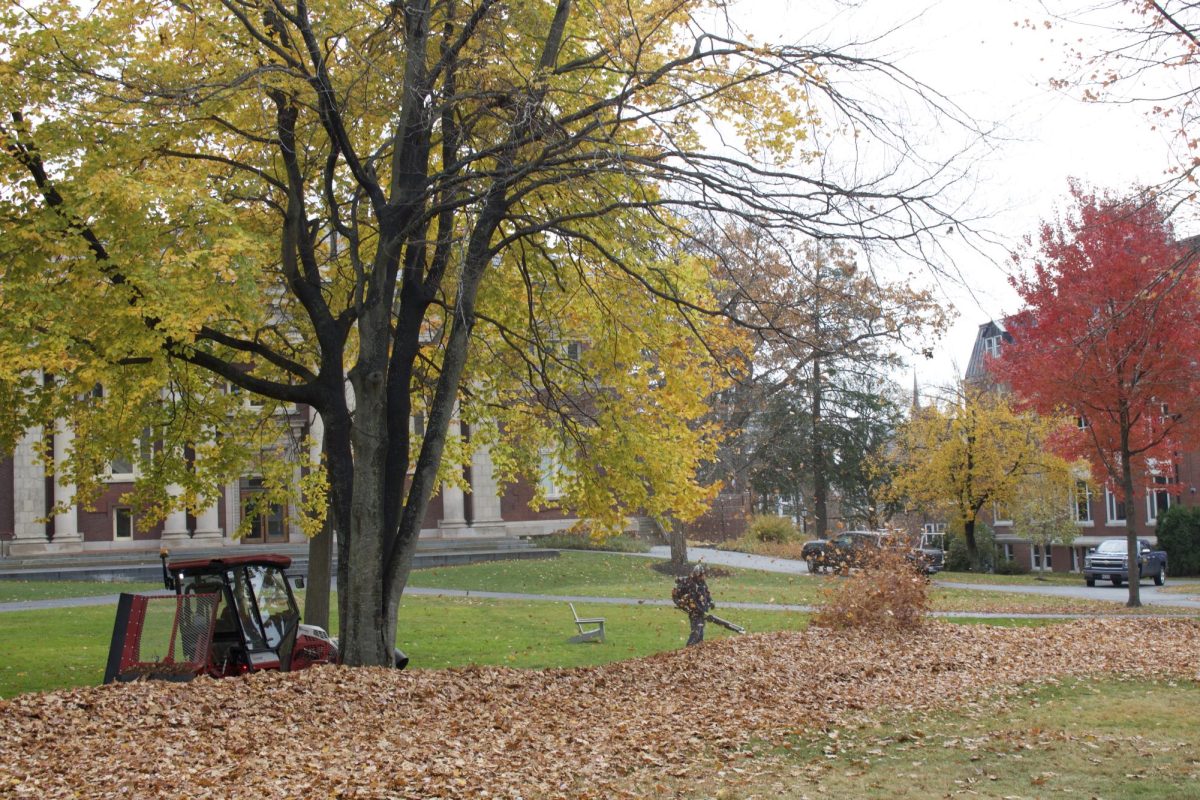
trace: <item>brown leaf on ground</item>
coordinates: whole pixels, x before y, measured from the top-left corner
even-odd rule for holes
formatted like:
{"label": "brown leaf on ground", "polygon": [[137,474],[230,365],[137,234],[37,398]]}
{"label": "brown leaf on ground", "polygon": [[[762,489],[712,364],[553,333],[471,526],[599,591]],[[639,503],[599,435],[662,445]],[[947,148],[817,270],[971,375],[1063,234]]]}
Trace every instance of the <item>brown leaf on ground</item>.
{"label": "brown leaf on ground", "polygon": [[[485,668],[405,671],[324,667],[291,674],[261,673],[244,678],[176,684],[150,682],[27,695],[0,703],[0,798],[49,798],[580,798],[616,797],[641,774],[687,775],[689,769],[712,770],[711,756],[757,741],[777,742],[798,731],[836,728],[862,710],[917,711],[954,707],[1002,695],[1012,686],[1049,677],[1106,674],[1194,679],[1200,659],[1200,625],[1193,621],[1120,618],[1027,629],[929,623],[916,633],[887,634],[819,630],[745,636],[597,668],[539,671]],[[1131,650],[1129,642],[1155,643]]]}

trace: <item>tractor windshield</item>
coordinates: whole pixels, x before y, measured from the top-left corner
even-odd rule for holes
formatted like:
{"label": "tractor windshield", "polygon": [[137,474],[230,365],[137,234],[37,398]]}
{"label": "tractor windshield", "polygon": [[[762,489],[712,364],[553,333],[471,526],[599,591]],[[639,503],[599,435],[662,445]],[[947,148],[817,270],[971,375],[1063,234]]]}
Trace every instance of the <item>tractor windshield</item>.
{"label": "tractor windshield", "polygon": [[253,566],[246,569],[256,596],[258,609],[262,619],[264,633],[268,646],[272,649],[277,649],[283,638],[288,626],[289,619],[298,615],[285,577],[282,571],[273,567]]}
{"label": "tractor windshield", "polygon": [[263,565],[249,565],[234,571],[234,588],[249,648],[255,651],[276,650],[283,639],[291,619],[298,617],[298,611],[291,596],[284,573],[276,567]]}

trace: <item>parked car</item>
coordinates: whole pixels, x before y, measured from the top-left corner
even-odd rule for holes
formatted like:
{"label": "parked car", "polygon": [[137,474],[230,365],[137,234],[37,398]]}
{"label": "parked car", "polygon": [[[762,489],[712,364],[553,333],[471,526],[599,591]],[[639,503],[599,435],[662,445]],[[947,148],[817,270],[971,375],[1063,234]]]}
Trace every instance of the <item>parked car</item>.
{"label": "parked car", "polygon": [[839,572],[864,566],[881,549],[890,545],[903,548],[906,556],[916,567],[928,575],[941,570],[944,562],[943,550],[934,546],[926,546],[923,539],[917,544],[910,543],[904,535],[885,531],[847,531],[831,539],[819,539],[806,542],[802,549],[801,556],[806,562],[810,573],[816,574],[824,570]]}
{"label": "parked car", "polygon": [[[1085,558],[1083,573],[1087,587],[1094,586],[1097,579],[1109,579],[1115,587],[1128,580],[1128,551],[1127,540],[1123,538],[1106,539],[1089,551]],[[1138,577],[1152,577],[1155,585],[1160,587],[1165,583],[1167,559],[1166,552],[1153,550],[1147,541],[1139,539]]]}

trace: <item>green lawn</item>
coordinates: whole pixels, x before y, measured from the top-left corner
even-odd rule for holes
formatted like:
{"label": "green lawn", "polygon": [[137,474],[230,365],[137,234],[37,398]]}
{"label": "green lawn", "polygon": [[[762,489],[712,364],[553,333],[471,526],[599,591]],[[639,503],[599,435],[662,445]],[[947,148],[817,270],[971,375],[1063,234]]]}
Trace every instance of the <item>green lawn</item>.
{"label": "green lawn", "polygon": [[974,797],[991,799],[1068,797],[1129,799],[1195,797],[1200,764],[1195,755],[1196,721],[1200,716],[1200,683],[1124,681],[1111,678],[1092,683],[1073,681],[1032,689],[1017,701],[994,707],[911,717],[876,710],[860,726],[793,740],[786,748],[757,752],[757,757],[742,764],[742,778],[731,773],[676,788],[669,796],[726,800],[770,797],[782,800],[821,797],[900,799],[909,798]]}
{"label": "green lawn", "polygon": [[[475,663],[537,668],[580,666],[645,655],[682,646],[688,632],[684,615],[669,607],[577,603],[580,616],[603,616],[608,619],[609,641],[602,645],[568,645],[566,639],[575,631],[565,602],[421,597],[409,594],[403,602],[398,640],[416,668],[437,668]],[[28,691],[98,683],[102,677],[115,611],[115,604],[95,607],[0,613],[0,697]],[[613,554],[572,552],[555,559],[508,561],[414,571],[409,585],[415,587],[668,600],[674,579],[653,569],[654,560]],[[806,624],[806,614],[730,609],[721,605],[735,601],[803,605],[821,604],[825,590],[843,584],[845,578],[734,570],[709,580],[720,614],[755,631],[799,628]],[[963,620],[982,612],[1052,611],[1056,613],[1121,612],[1124,606],[1096,601],[1049,598],[997,592],[933,589],[933,608],[961,612]],[[158,584],[0,583],[6,601],[158,589]],[[710,625],[710,636],[730,635]]]}
{"label": "green lawn", "polygon": [[[408,585],[416,587],[544,594],[659,599],[668,599],[674,579],[653,569],[653,559],[601,553],[566,552],[554,559],[491,562],[414,571]],[[723,602],[748,602],[793,605],[819,605],[824,601],[826,592],[839,586],[845,579],[834,575],[792,575],[751,570],[729,569],[729,574],[710,577],[709,584],[718,606]],[[934,587],[930,593],[933,610],[970,612],[1125,613],[1123,604],[1101,601]],[[1010,581],[991,580],[991,584],[1038,585],[1028,576],[986,576],[990,578],[1012,577]]]}
{"label": "green lawn", "polygon": [[[531,668],[570,667],[600,664],[683,647],[689,632],[686,617],[671,607],[576,604],[581,615],[606,617],[606,643],[570,644],[567,640],[577,632],[566,603],[489,600],[409,596],[402,601],[398,641],[411,660],[411,668],[442,668],[481,664]],[[103,677],[116,606],[76,608],[0,613],[0,698],[24,692],[99,684]],[[807,615],[794,613],[729,611],[725,615],[752,631],[799,629],[807,625]],[[734,635],[712,624],[705,630],[708,639]],[[337,629],[336,617],[330,627]]]}
{"label": "green lawn", "polygon": [[1026,585],[1036,586],[1041,585],[1083,585],[1083,578],[1081,574],[1048,572],[1042,573],[1038,572],[1021,575],[1007,575],[987,573],[963,572],[951,572],[945,571],[934,575],[934,581],[940,581],[975,584]]}
{"label": "green lawn", "polygon": [[[413,571],[408,586],[416,587],[558,595],[592,596],[668,600],[675,579],[654,569],[656,559],[596,552],[563,552],[558,558],[498,561]],[[728,569],[729,574],[710,575],[709,584],[717,602],[730,601],[795,604],[810,604],[820,601],[823,581],[816,581],[805,575],[790,575],[752,570]]]}
{"label": "green lawn", "polygon": [[11,602],[109,595],[115,595],[123,592],[134,593],[163,590],[163,583],[133,583],[70,581],[20,581],[0,579],[0,602]]}

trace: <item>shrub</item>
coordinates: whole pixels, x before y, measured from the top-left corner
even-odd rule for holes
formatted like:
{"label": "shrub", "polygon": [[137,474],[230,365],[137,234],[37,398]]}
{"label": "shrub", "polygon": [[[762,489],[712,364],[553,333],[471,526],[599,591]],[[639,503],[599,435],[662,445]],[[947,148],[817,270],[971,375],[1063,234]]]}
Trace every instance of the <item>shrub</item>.
{"label": "shrub", "polygon": [[992,570],[994,551],[994,533],[985,523],[977,522],[975,526],[975,533],[979,562],[973,566],[969,559],[965,537],[961,522],[952,523],[948,532],[948,543],[944,567],[945,571],[960,572],[986,572]]}
{"label": "shrub", "polygon": [[1030,570],[1014,559],[998,559],[995,565],[995,573],[1003,575],[1022,575],[1029,574]]}
{"label": "shrub", "polygon": [[929,606],[928,579],[907,557],[903,549],[889,546],[873,556],[865,568],[855,571],[827,592],[827,601],[813,619],[813,624],[834,629],[861,628],[888,630],[911,629],[918,627],[923,623]]}
{"label": "shrub", "polygon": [[784,516],[754,516],[749,523],[746,536],[754,541],[765,543],[784,544],[794,540],[798,534],[792,521]]}
{"label": "shrub", "polygon": [[1188,576],[1200,574],[1200,508],[1192,507],[1174,506],[1168,510],[1158,522],[1156,531],[1159,547],[1167,552],[1168,571],[1171,576]]}

